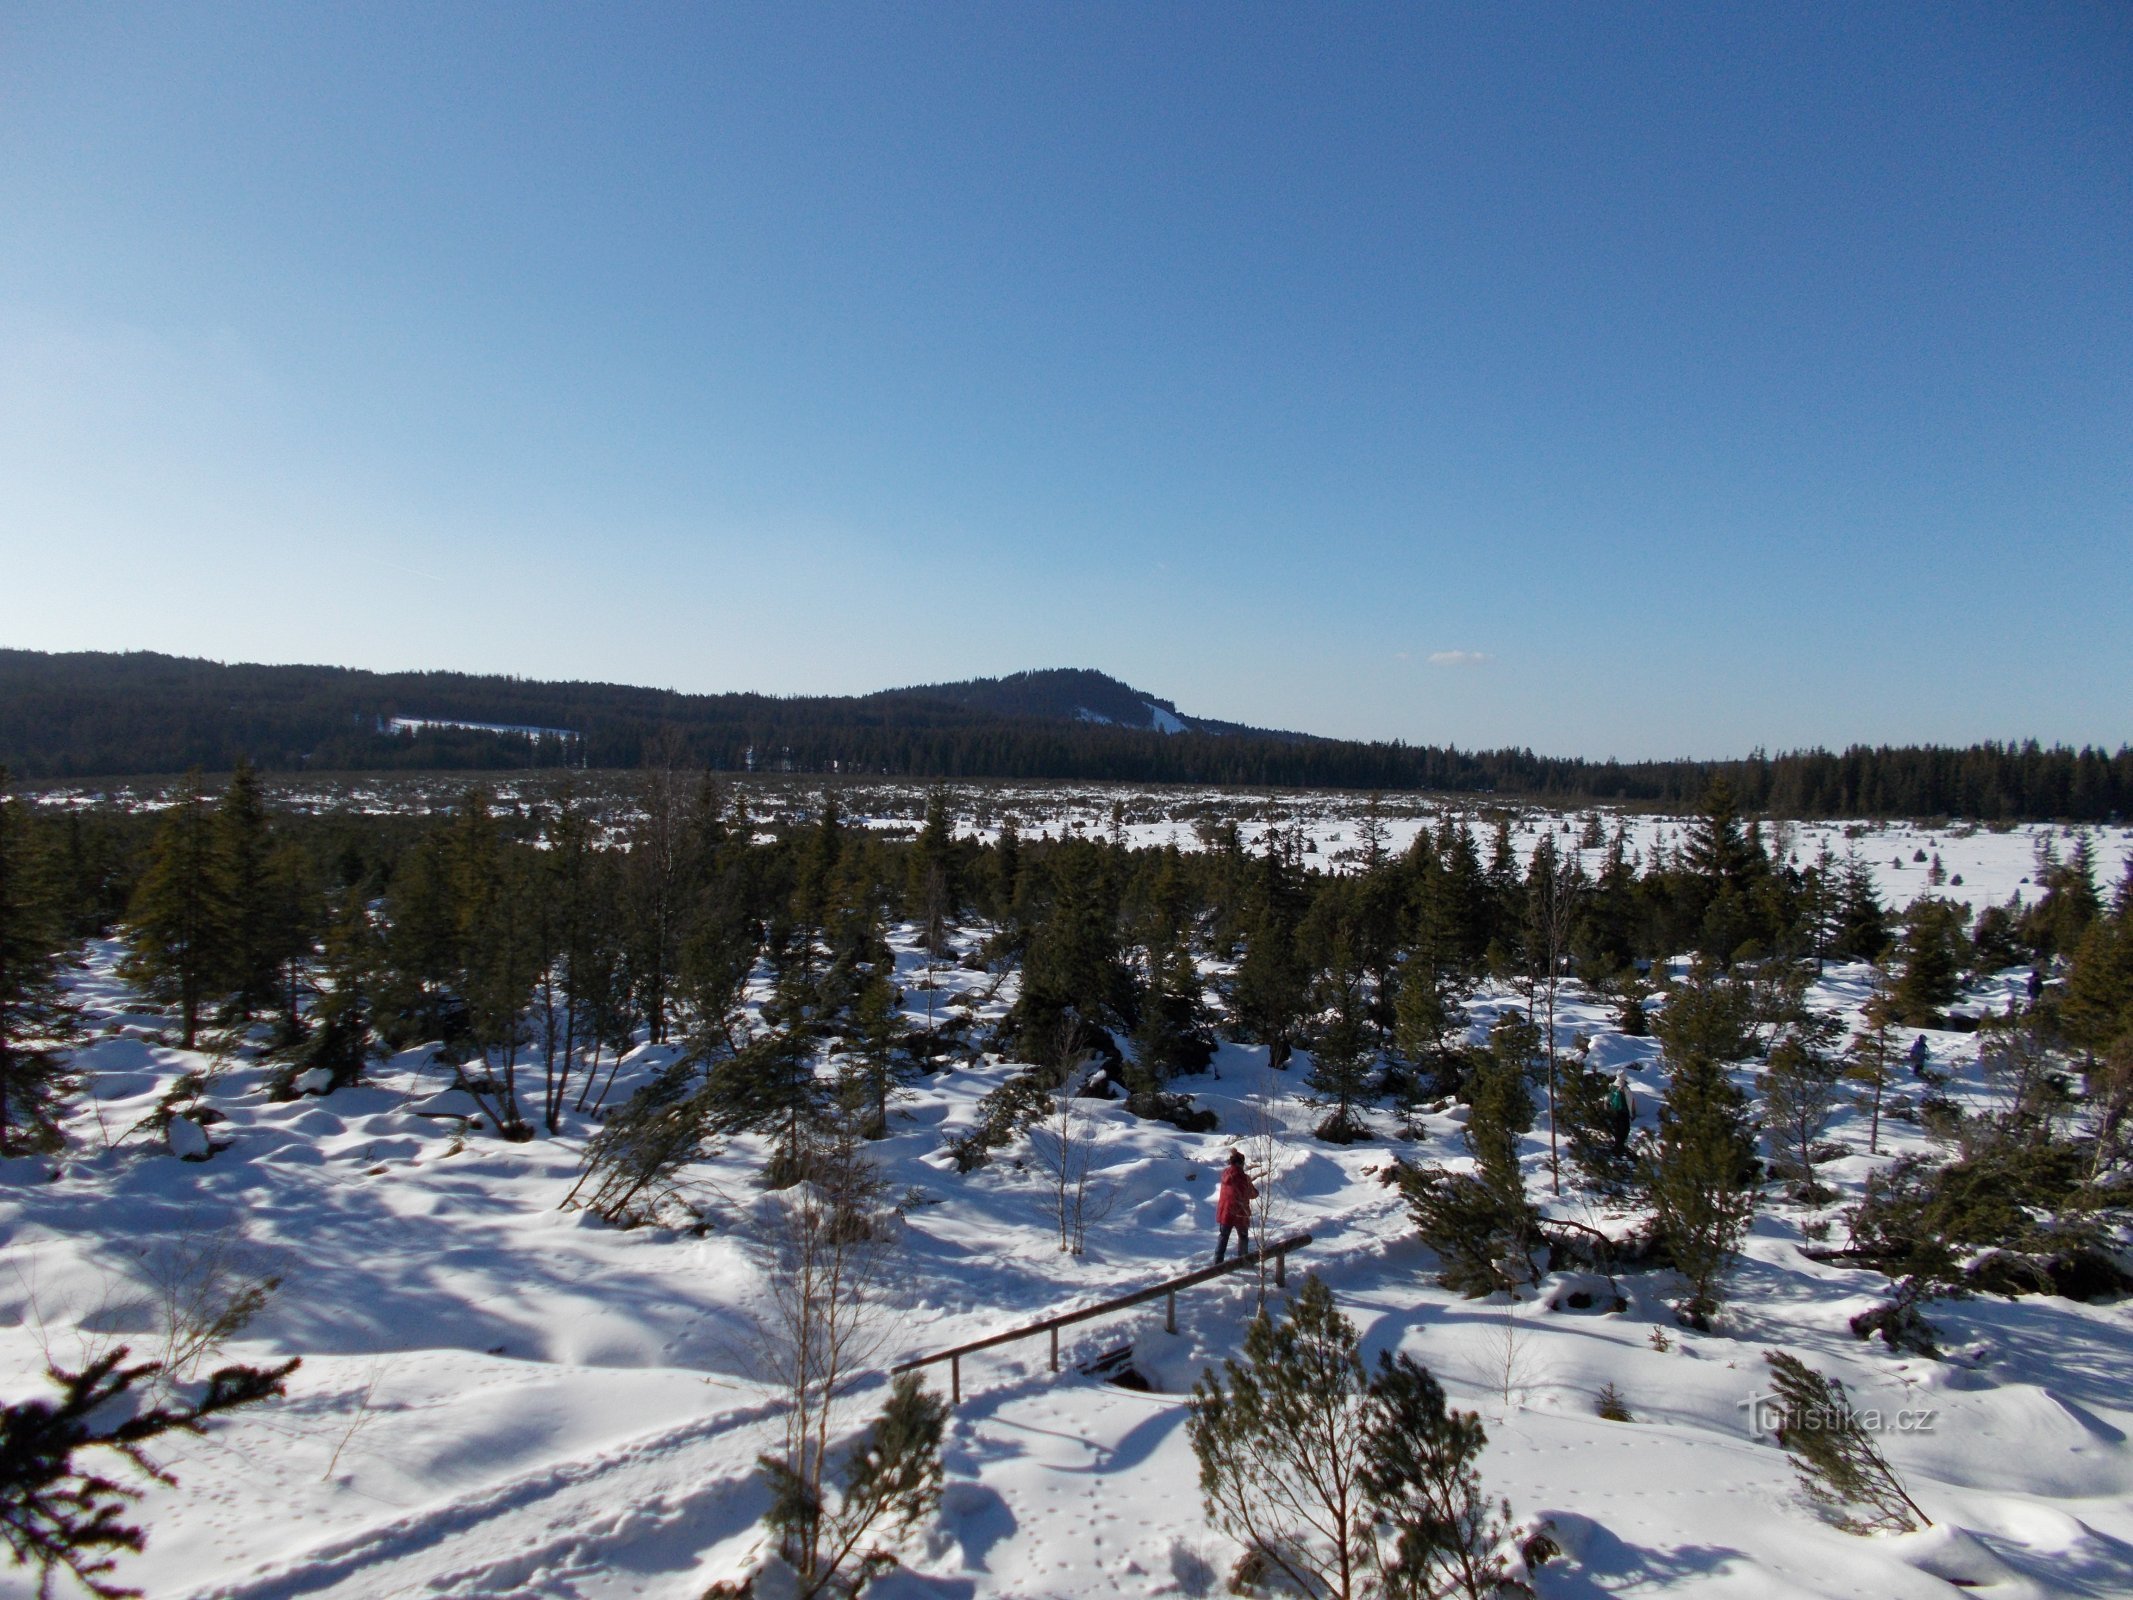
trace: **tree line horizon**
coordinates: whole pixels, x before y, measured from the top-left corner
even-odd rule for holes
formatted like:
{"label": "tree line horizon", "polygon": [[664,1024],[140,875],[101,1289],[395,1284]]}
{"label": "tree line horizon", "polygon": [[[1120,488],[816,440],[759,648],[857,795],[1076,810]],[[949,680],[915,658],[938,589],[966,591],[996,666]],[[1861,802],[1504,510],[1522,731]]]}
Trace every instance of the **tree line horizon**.
{"label": "tree line horizon", "polygon": [[[1222,724],[1217,732],[1166,733],[1080,719],[1080,707],[1138,705],[1151,698],[1097,672],[1061,670],[846,696],[693,695],[629,686],[434,672],[378,673],[333,667],[230,664],[153,654],[0,650],[0,759],[20,782],[231,771],[335,773],[639,768],[656,755],[727,774],[884,777],[931,781],[1084,781],[1485,794],[1547,802],[1593,802],[1693,808],[1720,776],[1746,809],[1770,816],[1962,817],[1985,821],[2115,821],[2133,813],[2133,748],[2015,741],[1798,750],[1725,759],[1621,760],[1340,739]],[[572,728],[573,737],[528,736],[433,724],[444,721]],[[393,718],[429,719],[419,731],[394,731]]]}

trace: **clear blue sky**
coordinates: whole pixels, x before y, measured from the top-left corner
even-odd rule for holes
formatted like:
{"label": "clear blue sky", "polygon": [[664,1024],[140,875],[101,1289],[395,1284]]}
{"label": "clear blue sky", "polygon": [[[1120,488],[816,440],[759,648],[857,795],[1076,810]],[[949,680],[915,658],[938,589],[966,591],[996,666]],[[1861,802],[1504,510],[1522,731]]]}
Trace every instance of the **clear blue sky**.
{"label": "clear blue sky", "polygon": [[1725,754],[1823,741],[2133,740],[2133,8],[2118,4],[1927,6],[600,5],[95,6],[69,2],[0,11],[0,644],[599,678],[700,690],[843,691],[1052,665],[1094,665],[1202,714],[1331,733],[1603,755]]}

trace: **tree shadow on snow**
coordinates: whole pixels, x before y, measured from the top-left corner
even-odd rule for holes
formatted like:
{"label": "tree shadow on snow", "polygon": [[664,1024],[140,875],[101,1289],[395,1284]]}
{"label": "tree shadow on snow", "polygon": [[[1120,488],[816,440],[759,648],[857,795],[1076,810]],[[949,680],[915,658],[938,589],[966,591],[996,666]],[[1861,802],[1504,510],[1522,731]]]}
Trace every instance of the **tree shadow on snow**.
{"label": "tree shadow on snow", "polygon": [[978,1482],[955,1482],[944,1489],[940,1519],[960,1547],[966,1567],[979,1572],[989,1572],[988,1558],[992,1551],[1016,1533],[1019,1525],[1011,1507],[997,1491]]}
{"label": "tree shadow on snow", "polygon": [[1719,1545],[1683,1545],[1663,1548],[1634,1546],[1592,1519],[1572,1513],[1551,1510],[1547,1515],[1568,1558],[1549,1562],[1534,1573],[1537,1592],[1546,1600],[1604,1600],[1633,1585],[1660,1588],[1714,1577],[1730,1562],[1747,1559],[1743,1550]]}
{"label": "tree shadow on snow", "polygon": [[2041,1384],[2063,1403],[2069,1400],[2114,1411],[2125,1409],[2126,1373],[2133,1364],[2133,1328],[2082,1314],[2065,1301],[2039,1296],[2010,1301],[1984,1297],[1962,1302],[1934,1302],[1924,1310],[1950,1346],[1981,1338],[1990,1345],[1994,1367],[2007,1377]]}
{"label": "tree shadow on snow", "polygon": [[2082,1524],[2083,1537],[2070,1547],[2039,1551],[2008,1537],[1971,1530],[1972,1536],[2018,1572],[2036,1582],[2044,1592],[2061,1595],[2091,1595],[2101,1597],[2121,1597],[2133,1593],[2133,1545]]}
{"label": "tree shadow on snow", "polygon": [[969,1579],[941,1577],[899,1568],[872,1581],[865,1590],[872,1600],[971,1600],[976,1591],[975,1582]]}
{"label": "tree shadow on snow", "polygon": [[459,1178],[398,1191],[391,1176],[328,1176],[296,1183],[261,1172],[250,1160],[224,1158],[182,1171],[168,1158],[149,1157],[132,1165],[105,1194],[65,1194],[67,1231],[123,1244],[101,1252],[121,1277],[140,1284],[142,1252],[235,1227],[244,1229],[246,1257],[283,1280],[257,1324],[302,1352],[349,1353],[380,1349],[453,1348],[578,1361],[563,1348],[582,1331],[580,1311],[637,1320],[650,1344],[616,1362],[592,1351],[586,1364],[647,1365],[663,1339],[670,1353],[688,1344],[691,1366],[727,1370],[704,1334],[706,1319],[721,1320],[726,1308],[681,1300],[671,1276],[641,1272],[515,1231],[527,1216],[524,1200],[499,1197]]}

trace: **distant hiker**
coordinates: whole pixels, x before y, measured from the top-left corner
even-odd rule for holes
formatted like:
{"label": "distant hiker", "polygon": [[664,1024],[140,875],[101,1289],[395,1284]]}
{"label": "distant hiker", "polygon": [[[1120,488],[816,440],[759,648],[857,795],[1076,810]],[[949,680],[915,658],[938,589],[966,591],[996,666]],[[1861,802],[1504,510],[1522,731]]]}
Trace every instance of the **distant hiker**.
{"label": "distant hiker", "polygon": [[1607,1096],[1606,1107],[1614,1143],[1614,1150],[1617,1155],[1625,1154],[1635,1112],[1635,1105],[1625,1069],[1618,1070]]}
{"label": "distant hiker", "polygon": [[1220,1233],[1216,1258],[1218,1264],[1225,1259],[1232,1231],[1236,1234],[1241,1258],[1249,1251],[1250,1202],[1257,1197],[1258,1191],[1246,1171],[1242,1152],[1233,1150],[1219,1184],[1216,1210]]}
{"label": "distant hiker", "polygon": [[1928,1045],[1922,1033],[1915,1037],[1909,1052],[1909,1065],[1913,1077],[1923,1077],[1928,1057]]}
{"label": "distant hiker", "polygon": [[2044,977],[2041,968],[2033,966],[2028,974],[2027,987],[2028,999],[2033,1006],[2040,998],[2044,988]]}

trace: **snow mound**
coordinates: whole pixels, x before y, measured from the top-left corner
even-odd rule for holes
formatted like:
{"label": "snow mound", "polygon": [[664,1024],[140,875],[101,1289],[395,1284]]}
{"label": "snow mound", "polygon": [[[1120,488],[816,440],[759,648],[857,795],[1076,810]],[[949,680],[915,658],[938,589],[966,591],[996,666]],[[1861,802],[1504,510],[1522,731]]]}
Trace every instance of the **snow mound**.
{"label": "snow mound", "polygon": [[201,1126],[190,1118],[180,1115],[173,1115],[166,1127],[166,1140],[171,1153],[186,1161],[204,1161],[209,1158],[211,1147],[207,1134]]}
{"label": "snow mound", "polygon": [[1967,1591],[1980,1592],[2011,1600],[2043,1600],[2044,1591],[2024,1578],[1969,1531],[1945,1524],[1893,1539],[1898,1557],[1917,1569]]}

